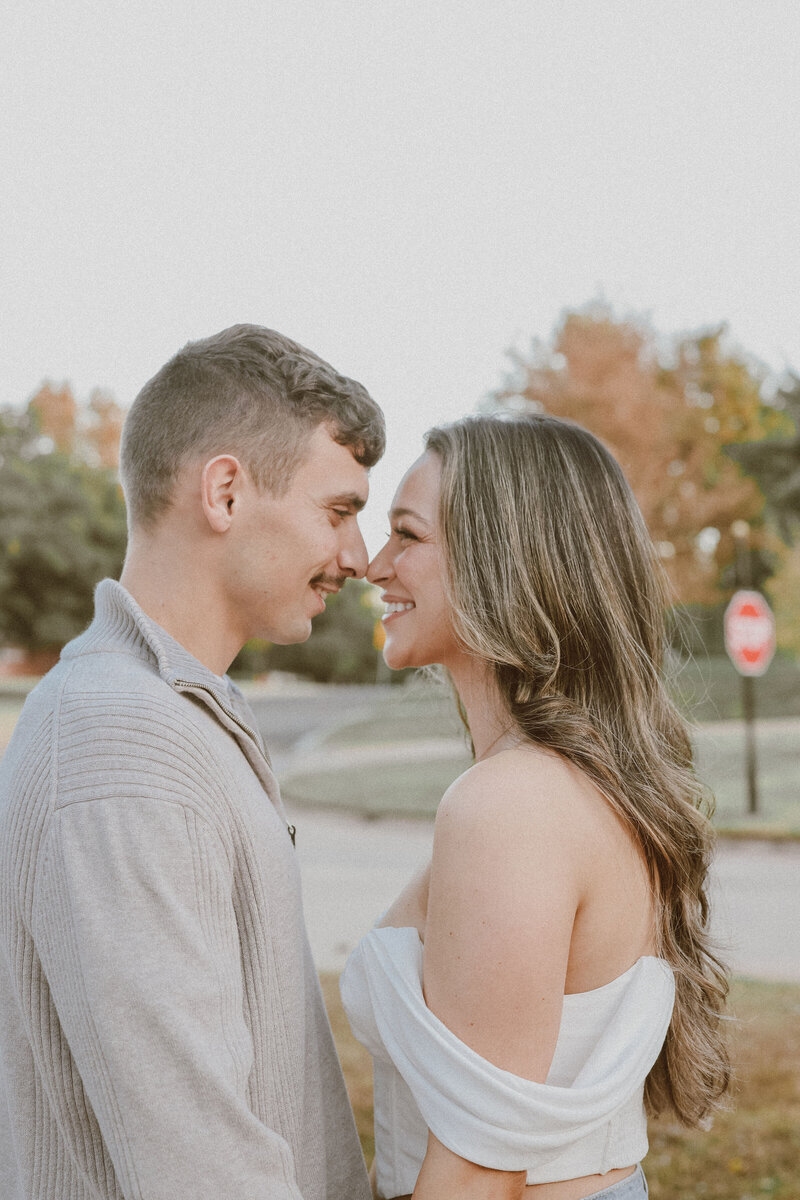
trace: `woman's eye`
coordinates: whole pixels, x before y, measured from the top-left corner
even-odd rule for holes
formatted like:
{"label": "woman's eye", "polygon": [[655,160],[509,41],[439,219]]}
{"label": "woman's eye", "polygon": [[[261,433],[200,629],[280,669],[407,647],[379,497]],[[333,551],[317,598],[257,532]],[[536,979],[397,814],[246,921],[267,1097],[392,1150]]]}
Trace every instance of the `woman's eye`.
{"label": "woman's eye", "polygon": [[406,528],[401,527],[397,527],[394,532],[402,540],[417,540],[416,535]]}

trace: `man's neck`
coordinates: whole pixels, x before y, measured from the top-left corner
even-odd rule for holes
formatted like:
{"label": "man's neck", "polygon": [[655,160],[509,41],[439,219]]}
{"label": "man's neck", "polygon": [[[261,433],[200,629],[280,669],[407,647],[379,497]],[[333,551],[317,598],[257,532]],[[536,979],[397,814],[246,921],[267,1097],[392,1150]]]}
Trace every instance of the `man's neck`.
{"label": "man's neck", "polygon": [[230,627],[225,601],[215,584],[213,571],[205,570],[198,556],[187,551],[181,552],[175,546],[155,537],[145,539],[140,536],[131,540],[120,581],[145,613],[213,673],[220,676],[225,673],[241,647],[239,640]]}

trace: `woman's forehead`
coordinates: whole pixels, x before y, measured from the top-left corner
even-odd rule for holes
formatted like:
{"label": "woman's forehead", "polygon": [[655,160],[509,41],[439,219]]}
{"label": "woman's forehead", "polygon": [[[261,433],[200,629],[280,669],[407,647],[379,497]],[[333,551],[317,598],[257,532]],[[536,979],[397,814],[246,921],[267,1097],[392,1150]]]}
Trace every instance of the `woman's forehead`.
{"label": "woman's forehead", "polygon": [[435,518],[438,502],[441,474],[441,463],[437,454],[426,452],[410,466],[399,485],[393,500],[390,515],[395,516],[410,514],[417,515],[430,522]]}

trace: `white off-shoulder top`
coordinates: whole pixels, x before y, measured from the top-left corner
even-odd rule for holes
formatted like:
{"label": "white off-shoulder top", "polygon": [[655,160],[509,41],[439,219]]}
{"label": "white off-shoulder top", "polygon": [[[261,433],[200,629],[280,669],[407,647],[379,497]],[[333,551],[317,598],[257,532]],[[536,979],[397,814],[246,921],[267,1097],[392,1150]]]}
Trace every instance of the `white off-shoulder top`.
{"label": "white off-shoulder top", "polygon": [[388,1198],[412,1193],[426,1153],[428,1127],[447,1148],[470,1161],[498,1170],[527,1171],[527,1184],[559,1181],[636,1164],[648,1150],[643,1096],[644,1082],[664,1043],[674,1004],[674,977],[665,960],[645,955],[614,981],[593,991],[566,995],[554,1057],[545,1083],[532,1082],[494,1066],[461,1041],[426,1007],[422,987],[423,946],[416,928],[374,927],[351,953],[341,978],[341,997],[354,1034],[373,1056],[376,1163],[378,1193]]}

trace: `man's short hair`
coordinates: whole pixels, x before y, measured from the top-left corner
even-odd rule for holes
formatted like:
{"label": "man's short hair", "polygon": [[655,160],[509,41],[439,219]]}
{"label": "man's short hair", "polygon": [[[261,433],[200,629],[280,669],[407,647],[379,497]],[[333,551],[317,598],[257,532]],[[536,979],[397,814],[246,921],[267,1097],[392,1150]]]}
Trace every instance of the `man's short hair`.
{"label": "man's short hair", "polygon": [[357,461],[368,468],[378,461],[386,447],[383,413],[360,383],[341,375],[317,355],[274,330],[242,323],[208,338],[188,343],[141,389],[127,415],[122,436],[120,469],[131,527],[152,527],[170,504],[178,474],[187,462],[230,452],[240,460],[258,487],[278,495],[286,491],[303,456],[307,437],[319,424],[326,423],[335,441],[350,448]]}

